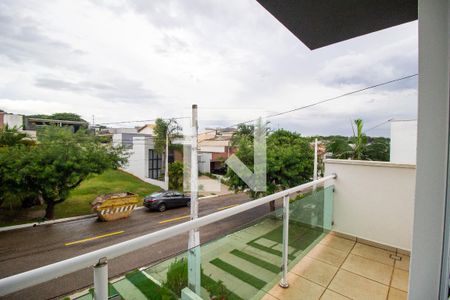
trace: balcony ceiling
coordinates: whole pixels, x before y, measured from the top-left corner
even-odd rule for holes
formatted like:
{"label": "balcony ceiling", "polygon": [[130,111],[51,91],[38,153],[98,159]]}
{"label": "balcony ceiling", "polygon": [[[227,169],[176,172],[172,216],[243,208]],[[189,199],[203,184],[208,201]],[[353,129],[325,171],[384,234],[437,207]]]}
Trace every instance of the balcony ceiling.
{"label": "balcony ceiling", "polygon": [[418,0],[256,0],[309,48],[312,50],[376,31],[408,22],[416,20],[418,16]]}

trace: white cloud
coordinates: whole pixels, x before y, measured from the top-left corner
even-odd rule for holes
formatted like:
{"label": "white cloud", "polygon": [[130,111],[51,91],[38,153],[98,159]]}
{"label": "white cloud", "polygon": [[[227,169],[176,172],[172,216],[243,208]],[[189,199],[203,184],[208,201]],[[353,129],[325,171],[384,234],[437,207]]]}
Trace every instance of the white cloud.
{"label": "white cloud", "polygon": [[[93,114],[98,122],[147,119],[188,115],[192,103],[199,103],[201,127],[232,124],[273,112],[293,108],[417,71],[417,23],[413,22],[313,51],[308,49],[254,0],[206,1],[159,0],[71,1],[5,0],[0,5],[0,108],[19,113],[49,113],[59,111],[75,112],[90,120]],[[367,124],[395,115],[414,117],[416,113],[416,80],[410,80],[403,83],[381,88],[278,118],[271,123],[307,134],[348,133],[348,118],[360,116],[365,118]]]}

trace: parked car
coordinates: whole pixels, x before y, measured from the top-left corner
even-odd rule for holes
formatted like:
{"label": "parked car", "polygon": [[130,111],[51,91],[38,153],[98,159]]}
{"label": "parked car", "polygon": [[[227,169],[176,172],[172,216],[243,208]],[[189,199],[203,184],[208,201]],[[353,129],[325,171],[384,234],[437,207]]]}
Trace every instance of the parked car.
{"label": "parked car", "polygon": [[157,210],[162,212],[169,208],[172,208],[185,206],[189,207],[191,199],[190,196],[177,191],[168,191],[164,192],[160,192],[154,193],[145,197],[144,198],[144,206],[152,210]]}

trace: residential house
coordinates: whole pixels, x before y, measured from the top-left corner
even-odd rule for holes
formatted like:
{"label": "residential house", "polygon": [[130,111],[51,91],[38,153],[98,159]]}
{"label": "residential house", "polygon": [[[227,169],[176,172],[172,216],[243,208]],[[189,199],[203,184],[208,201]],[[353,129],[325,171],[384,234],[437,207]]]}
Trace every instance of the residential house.
{"label": "residential house", "polygon": [[112,139],[113,145],[117,146],[121,146],[128,150],[128,163],[123,168],[123,170],[147,182],[164,188],[164,182],[162,177],[164,173],[164,156],[155,151],[153,137],[151,134],[137,133],[128,133],[125,132],[113,134]]}
{"label": "residential house", "polygon": [[[144,181],[165,188],[164,181],[165,164],[164,153],[159,153],[155,150],[154,143],[154,133],[153,135],[154,124],[148,124],[139,128],[122,128],[112,135],[112,143],[116,146],[121,146],[127,149],[129,157],[128,162],[123,168],[123,170],[130,173]],[[170,163],[183,160],[183,154],[179,151],[173,150],[169,150],[168,161]],[[181,143],[179,140],[174,143]]]}
{"label": "residential house", "polygon": [[199,161],[199,171],[203,173],[224,173],[225,169],[225,160],[237,151],[237,149],[231,145],[231,139],[236,130],[233,128],[217,128],[215,129],[207,128],[206,131],[198,135],[198,149]]}
{"label": "residential house", "polygon": [[0,127],[7,125],[10,127],[16,127],[21,131],[28,134],[31,138],[36,139],[38,129],[44,126],[48,126],[50,125],[70,128],[75,132],[82,128],[87,128],[89,124],[85,121],[79,121],[61,120],[49,119],[30,117],[20,114],[7,113],[3,111],[0,111]]}
{"label": "residential house", "polygon": [[137,131],[138,133],[145,134],[154,135],[154,129],[156,125],[157,124],[147,124],[143,126],[138,128]]}

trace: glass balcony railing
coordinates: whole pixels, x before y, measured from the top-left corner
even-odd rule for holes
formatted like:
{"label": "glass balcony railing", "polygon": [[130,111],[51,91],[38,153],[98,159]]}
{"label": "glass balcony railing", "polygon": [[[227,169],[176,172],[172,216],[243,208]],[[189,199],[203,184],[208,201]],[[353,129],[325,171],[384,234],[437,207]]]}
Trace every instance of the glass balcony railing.
{"label": "glass balcony railing", "polygon": [[[219,220],[226,221],[228,217],[253,209],[261,205],[267,205],[271,201],[277,201],[277,209],[250,223],[244,224],[236,231],[152,265],[129,273],[118,279],[108,280],[106,260],[99,259],[94,268],[94,288],[84,293],[72,296],[71,299],[87,300],[93,299],[95,294],[102,295],[104,299],[260,299],[276,284],[286,284],[286,272],[306,255],[331,229],[333,193],[333,186],[319,186],[335,176],[331,176],[312,183],[307,184],[253,201],[191,221],[187,222],[119,244],[58,263],[70,266],[72,271],[83,268],[97,257],[103,258],[116,257],[180,234],[185,234],[191,229],[214,223]],[[12,278],[0,279],[0,285],[13,290],[12,284],[20,284],[22,273]],[[26,279],[43,272],[38,269],[27,272]],[[200,267],[198,280],[193,279],[195,266]],[[72,267],[77,261],[82,263],[79,267]],[[52,276],[44,270],[46,278]],[[201,288],[194,287],[199,281]],[[191,290],[196,290],[199,295],[194,294]]]}
{"label": "glass balcony railing", "polygon": [[[188,257],[190,251],[200,255],[201,273],[201,299],[261,299],[273,286],[279,282],[282,275],[283,255],[283,206],[274,211],[234,232],[228,235],[202,245],[144,269],[127,274],[123,279],[110,283],[109,292],[109,297],[118,296],[123,299],[140,298],[141,294],[150,299],[159,299],[158,294],[170,299],[176,299],[181,297],[182,290],[188,286]],[[319,188],[315,191],[294,197],[289,202],[288,268],[296,264],[331,228],[332,191],[333,186],[323,188]],[[92,299],[92,292],[76,299]],[[152,294],[148,294],[148,289],[153,286]]]}

